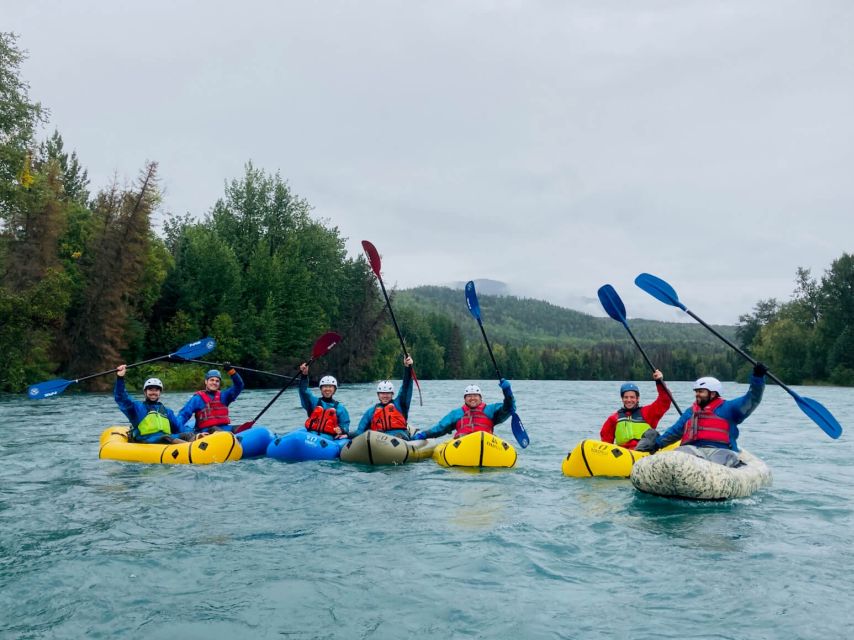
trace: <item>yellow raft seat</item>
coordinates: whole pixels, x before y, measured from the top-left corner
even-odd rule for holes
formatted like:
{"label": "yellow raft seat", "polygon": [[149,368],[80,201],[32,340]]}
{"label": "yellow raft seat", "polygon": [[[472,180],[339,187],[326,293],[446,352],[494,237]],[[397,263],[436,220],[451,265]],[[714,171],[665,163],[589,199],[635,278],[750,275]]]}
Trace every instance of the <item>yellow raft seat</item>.
{"label": "yellow raft seat", "polygon": [[[638,460],[651,454],[629,449],[610,443],[594,440],[583,440],[571,451],[567,454],[562,464],[562,471],[564,475],[571,477],[630,477],[633,465]],[[680,444],[678,440],[662,450],[669,450],[675,448]]]}
{"label": "yellow raft seat", "polygon": [[480,468],[491,467],[514,467],[518,455],[512,446],[493,434],[482,432],[474,432],[438,445],[434,451],[432,457],[439,465],[446,467],[476,467]]}
{"label": "yellow raft seat", "polygon": [[101,434],[100,443],[99,458],[123,461],[156,464],[207,464],[238,460],[242,457],[242,446],[232,432],[223,431],[215,432],[199,440],[177,444],[149,444],[128,442],[128,435],[130,430],[129,426],[111,426]]}

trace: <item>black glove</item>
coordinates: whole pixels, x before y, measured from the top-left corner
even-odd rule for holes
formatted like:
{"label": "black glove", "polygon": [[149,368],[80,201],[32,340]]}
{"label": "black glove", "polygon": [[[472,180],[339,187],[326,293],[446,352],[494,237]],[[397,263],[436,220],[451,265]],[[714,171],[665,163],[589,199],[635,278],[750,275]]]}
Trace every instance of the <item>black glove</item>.
{"label": "black glove", "polygon": [[659,434],[653,427],[645,431],[635,448],[636,451],[654,453],[659,448],[656,444],[656,439]]}
{"label": "black glove", "polygon": [[768,371],[768,367],[764,363],[757,361],[755,364],[753,371],[754,376],[759,377],[764,377]]}

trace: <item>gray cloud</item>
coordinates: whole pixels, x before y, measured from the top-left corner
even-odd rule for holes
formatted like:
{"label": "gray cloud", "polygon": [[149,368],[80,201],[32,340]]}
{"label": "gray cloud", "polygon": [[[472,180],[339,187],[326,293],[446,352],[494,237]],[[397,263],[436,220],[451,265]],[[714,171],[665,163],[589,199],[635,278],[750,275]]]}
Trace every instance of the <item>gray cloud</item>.
{"label": "gray cloud", "polygon": [[844,251],[852,251],[854,50],[850,36],[854,6],[846,2],[499,2],[235,3],[152,3],[134,7],[100,1],[85,3],[4,3],[5,29],[16,30],[31,56],[24,69],[33,96],[52,109],[51,121],[80,155],[96,185],[104,185],[114,172],[132,177],[147,158],[160,160],[168,210],[202,215],[221,194],[224,181],[239,176],[247,159],[284,177],[348,238],[353,253],[365,237],[381,248],[387,278],[403,287],[483,277],[507,281],[516,292],[588,310],[598,286],[609,281],[621,292],[630,315],[684,320],[684,314],[656,302],[631,284],[635,274],[647,270],[670,281],[690,308],[711,322],[733,322],[760,298],[789,296],[798,265],[820,273]]}

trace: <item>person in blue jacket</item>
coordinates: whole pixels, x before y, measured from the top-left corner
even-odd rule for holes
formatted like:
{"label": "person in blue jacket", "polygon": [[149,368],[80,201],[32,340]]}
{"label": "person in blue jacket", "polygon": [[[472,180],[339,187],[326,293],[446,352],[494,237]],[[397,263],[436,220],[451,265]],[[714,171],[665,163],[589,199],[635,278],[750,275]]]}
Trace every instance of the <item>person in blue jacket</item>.
{"label": "person in blue jacket", "polygon": [[495,426],[508,419],[515,410],[515,401],[509,381],[503,379],[498,383],[504,394],[503,402],[486,405],[483,401],[481,389],[476,385],[468,385],[464,391],[464,403],[462,407],[453,410],[446,415],[438,422],[426,430],[417,432],[412,436],[413,440],[437,437],[455,430],[453,438],[458,438],[477,431],[493,432]]}
{"label": "person in blue jacket", "polygon": [[172,410],[165,407],[160,400],[164,384],[157,378],[148,378],[143,385],[144,402],[133,401],[127,392],[125,384],[126,365],[122,364],[117,369],[117,375],[114,391],[114,398],[120,409],[132,424],[128,440],[132,442],[154,444],[171,444],[192,441],[195,436],[191,433],[182,433],[182,425]]}
{"label": "person in blue jacket", "polygon": [[721,398],[722,386],[718,379],[711,377],[700,378],[694,383],[695,404],[683,413],[673,425],[655,439],[651,447],[652,452],[681,439],[681,445],[675,450],[694,455],[730,467],[737,467],[740,463],[737,442],[739,435],[739,425],[754,411],[761,401],[765,386],[765,375],[768,369],[763,363],[757,362],[749,381],[749,389],[743,397],[728,401]]}
{"label": "person in blue jacket", "polygon": [[231,387],[221,391],[222,376],[219,370],[213,369],[208,371],[205,376],[205,389],[196,392],[187,402],[177,415],[178,419],[182,425],[187,423],[191,417],[195,416],[195,433],[200,434],[207,434],[222,430],[231,431],[230,417],[228,407],[238,396],[245,386],[241,377],[230,364],[226,363],[225,367],[233,383]]}
{"label": "person in blue jacket", "polygon": [[388,379],[379,382],[376,389],[379,402],[370,407],[363,415],[356,431],[350,435],[354,438],[368,430],[381,431],[389,435],[409,440],[409,434],[407,423],[413,385],[412,370],[413,360],[410,356],[406,356],[403,361],[405,369],[400,390],[397,396],[393,400],[394,386]]}
{"label": "person in blue jacket", "polygon": [[308,416],[305,425],[305,429],[337,439],[347,438],[350,424],[349,414],[345,406],[333,398],[338,386],[337,380],[333,376],[327,375],[322,377],[319,382],[321,397],[317,398],[308,389],[308,380],[309,369],[307,363],[301,363],[300,368],[301,375],[299,389],[299,395],[301,404]]}

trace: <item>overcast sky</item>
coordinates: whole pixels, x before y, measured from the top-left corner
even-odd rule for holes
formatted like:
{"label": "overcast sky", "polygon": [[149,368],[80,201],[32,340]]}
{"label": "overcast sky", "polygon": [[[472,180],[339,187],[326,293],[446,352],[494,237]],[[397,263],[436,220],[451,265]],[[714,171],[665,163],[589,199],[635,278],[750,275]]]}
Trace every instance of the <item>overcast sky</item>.
{"label": "overcast sky", "polygon": [[405,287],[486,277],[507,282],[514,292],[602,315],[595,292],[604,282],[614,284],[632,317],[687,319],[684,313],[660,303],[632,285],[637,273],[648,271],[669,281],[689,308],[709,322],[733,323],[761,298],[789,299],[799,265],[820,276],[834,259],[854,248],[854,2],[843,1],[487,1],[150,2],[0,0],[0,29],[17,33],[29,56],[22,70],[32,97],[50,109],[50,124],[79,155],[97,189],[115,174],[132,180],[148,158],[159,162],[166,210],[203,216],[223,193],[224,181],[240,177],[247,161],[281,176],[344,234],[354,255],[367,238],[381,250],[386,283]]}

